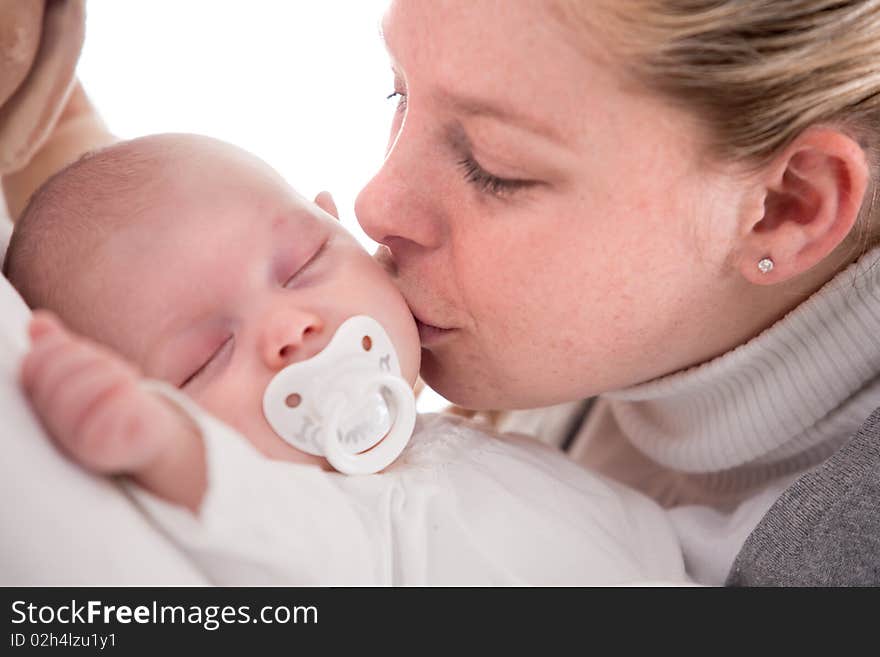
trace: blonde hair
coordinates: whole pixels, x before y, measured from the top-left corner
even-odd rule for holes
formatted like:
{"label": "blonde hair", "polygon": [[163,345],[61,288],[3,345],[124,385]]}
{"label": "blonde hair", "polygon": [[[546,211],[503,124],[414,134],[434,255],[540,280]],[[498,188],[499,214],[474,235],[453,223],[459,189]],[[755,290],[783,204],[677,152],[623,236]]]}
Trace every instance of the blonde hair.
{"label": "blonde hair", "polygon": [[865,152],[874,174],[858,223],[865,250],[880,242],[880,220],[874,216],[880,154],[880,0],[606,0],[598,3],[585,0],[560,0],[565,18],[590,26],[610,50],[623,56],[627,70],[643,85],[692,112],[706,127],[711,141],[709,153],[720,158],[759,165],[778,153],[810,125],[822,124],[835,126],[857,140]]}

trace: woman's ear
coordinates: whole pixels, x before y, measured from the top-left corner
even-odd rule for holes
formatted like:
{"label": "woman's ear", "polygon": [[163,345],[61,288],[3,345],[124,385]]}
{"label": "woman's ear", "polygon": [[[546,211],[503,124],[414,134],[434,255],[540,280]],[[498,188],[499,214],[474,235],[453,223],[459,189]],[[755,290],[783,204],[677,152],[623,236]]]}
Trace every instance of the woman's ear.
{"label": "woman's ear", "polygon": [[[737,259],[737,268],[746,279],[755,284],[775,284],[798,276],[823,260],[849,235],[858,218],[870,177],[869,166],[865,152],[853,138],[833,128],[815,127],[802,132],[764,171],[760,180],[763,203],[759,211],[746,218],[743,236]],[[770,271],[759,270],[758,263],[765,259],[773,261]]]}
{"label": "woman's ear", "polygon": [[339,216],[337,208],[331,194],[326,191],[321,191],[315,198],[315,204],[319,206],[323,210],[338,220],[339,220]]}

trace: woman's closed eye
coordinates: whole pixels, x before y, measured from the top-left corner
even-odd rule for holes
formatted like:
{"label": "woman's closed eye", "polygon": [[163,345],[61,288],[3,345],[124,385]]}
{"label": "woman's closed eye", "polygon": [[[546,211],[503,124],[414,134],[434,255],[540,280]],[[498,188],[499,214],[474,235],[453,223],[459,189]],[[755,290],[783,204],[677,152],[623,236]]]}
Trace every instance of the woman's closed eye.
{"label": "woman's closed eye", "polygon": [[210,375],[227,362],[231,357],[234,350],[234,335],[230,335],[204,359],[197,359],[198,364],[193,370],[178,386],[178,388],[184,388],[196,381]]}
{"label": "woman's closed eye", "polygon": [[509,179],[493,175],[481,167],[472,156],[469,155],[459,160],[458,164],[464,172],[465,180],[474,185],[482,192],[500,197],[521,189],[532,187],[540,183],[536,181],[521,179]]}

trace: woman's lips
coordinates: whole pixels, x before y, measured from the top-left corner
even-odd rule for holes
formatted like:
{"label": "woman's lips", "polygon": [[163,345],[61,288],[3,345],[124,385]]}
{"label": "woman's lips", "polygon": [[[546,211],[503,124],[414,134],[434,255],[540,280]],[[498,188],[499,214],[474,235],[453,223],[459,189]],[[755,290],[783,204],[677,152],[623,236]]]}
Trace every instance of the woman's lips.
{"label": "woman's lips", "polygon": [[451,334],[455,333],[456,329],[452,328],[438,326],[422,320],[418,314],[410,308],[417,325],[421,343],[423,347],[433,346],[447,339]]}
{"label": "woman's lips", "polygon": [[[411,306],[410,309],[416,322],[422,346],[425,347],[435,345],[445,340],[456,331],[456,329],[437,326],[421,320]],[[396,263],[391,251],[386,245],[381,244],[374,255],[375,260],[394,278],[398,274]]]}
{"label": "woman's lips", "polygon": [[423,347],[434,346],[448,339],[450,335],[457,330],[453,328],[445,328],[439,327],[423,322],[416,317],[415,319],[417,325],[421,343]]}

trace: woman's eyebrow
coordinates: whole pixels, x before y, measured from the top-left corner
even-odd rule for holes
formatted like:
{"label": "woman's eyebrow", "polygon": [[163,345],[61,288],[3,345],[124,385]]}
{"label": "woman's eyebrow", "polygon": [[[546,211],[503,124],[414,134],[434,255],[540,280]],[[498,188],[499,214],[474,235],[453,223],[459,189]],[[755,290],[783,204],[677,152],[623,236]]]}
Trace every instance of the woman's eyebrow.
{"label": "woman's eyebrow", "polygon": [[[538,121],[527,115],[519,114],[485,99],[454,93],[449,90],[441,88],[437,92],[437,97],[448,104],[454,111],[469,117],[486,117],[516,126],[561,145],[565,145],[567,141],[558,131],[557,127],[551,123]],[[397,75],[398,69],[392,46],[386,35],[385,23],[388,19],[387,12],[378,25],[378,34],[384,45],[392,62],[392,68]]]}
{"label": "woman's eyebrow", "polygon": [[442,89],[439,94],[454,112],[470,117],[483,117],[492,119],[515,126],[559,144],[564,144],[565,140],[554,124],[540,121],[530,116],[518,113],[485,99],[453,93]]}

